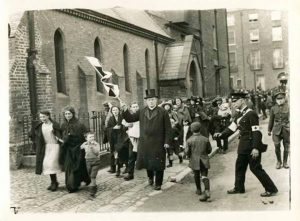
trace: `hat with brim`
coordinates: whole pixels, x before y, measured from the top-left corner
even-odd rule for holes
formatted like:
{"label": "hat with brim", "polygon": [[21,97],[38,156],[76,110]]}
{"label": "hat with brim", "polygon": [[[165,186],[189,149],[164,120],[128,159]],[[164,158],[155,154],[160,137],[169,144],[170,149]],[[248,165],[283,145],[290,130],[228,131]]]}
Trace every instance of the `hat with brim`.
{"label": "hat with brim", "polygon": [[162,104],[163,109],[166,105],[169,105],[172,110],[173,104],[170,102],[166,102]]}
{"label": "hat with brim", "polygon": [[287,74],[288,73],[282,72],[278,74],[277,79],[281,81],[287,80]]}
{"label": "hat with brim", "polygon": [[240,99],[244,99],[248,98],[248,93],[242,92],[233,92],[235,93],[231,93],[230,96],[231,100],[234,102]]}
{"label": "hat with brim", "polygon": [[282,91],[278,91],[274,93],[274,98],[276,98],[280,95],[284,95],[282,96],[285,97],[286,93]]}
{"label": "hat with brim", "polygon": [[146,97],[145,95],[144,99],[153,98],[155,97],[158,98],[158,94],[157,96],[155,89],[150,89],[148,90],[149,89],[145,90]]}

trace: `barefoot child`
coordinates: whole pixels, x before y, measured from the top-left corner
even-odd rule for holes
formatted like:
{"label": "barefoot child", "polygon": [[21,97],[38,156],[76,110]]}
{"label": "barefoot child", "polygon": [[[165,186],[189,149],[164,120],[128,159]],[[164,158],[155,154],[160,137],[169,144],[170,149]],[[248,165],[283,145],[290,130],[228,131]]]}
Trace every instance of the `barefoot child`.
{"label": "barefoot child", "polygon": [[85,142],[81,145],[81,149],[85,149],[85,156],[87,168],[89,175],[91,179],[91,184],[90,195],[94,197],[97,191],[96,178],[98,172],[100,168],[100,146],[95,140],[94,133],[90,132],[89,132],[85,134],[86,142]]}
{"label": "barefoot child", "polygon": [[[201,125],[198,121],[191,124],[191,129],[193,134],[187,141],[187,147],[186,151],[187,155],[190,159],[189,167],[193,170],[195,182],[197,189],[196,193],[200,196],[200,201],[207,201],[210,197],[210,187],[209,180],[207,176],[208,174],[208,170],[210,167],[208,154],[212,151],[211,145],[209,139],[200,134]],[[205,191],[203,193],[201,190],[201,178],[202,176],[202,181],[205,187]]]}

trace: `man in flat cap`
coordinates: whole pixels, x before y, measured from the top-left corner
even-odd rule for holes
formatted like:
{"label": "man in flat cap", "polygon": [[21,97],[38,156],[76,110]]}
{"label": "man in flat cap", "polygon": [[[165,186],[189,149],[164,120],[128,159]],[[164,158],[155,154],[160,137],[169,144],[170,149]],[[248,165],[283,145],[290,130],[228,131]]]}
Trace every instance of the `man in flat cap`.
{"label": "man in flat cap", "polygon": [[283,167],[287,169],[288,168],[289,168],[288,162],[288,158],[290,146],[290,131],[289,110],[289,106],[287,102],[286,101],[285,93],[282,91],[279,91],[275,92],[274,96],[276,103],[270,110],[270,116],[268,128],[268,135],[270,136],[272,131],[272,137],[275,147],[275,152],[277,160],[276,168],[279,169],[282,167],[281,148],[281,141],[283,141],[284,150],[283,153]]}
{"label": "man in flat cap", "polygon": [[158,98],[155,92],[155,89],[146,90],[146,96],[145,98],[147,106],[141,110],[135,113],[131,113],[127,110],[125,102],[120,104],[124,111],[123,114],[124,119],[128,122],[140,121],[140,135],[138,147],[136,167],[138,169],[146,169],[149,180],[149,184],[152,185],[154,184],[154,176],[155,178],[155,183],[154,190],[160,190],[162,185],[164,172],[166,164],[166,148],[169,148],[170,143],[171,131],[171,125],[169,116],[167,111],[162,108],[157,106]]}
{"label": "man in flat cap", "polygon": [[252,173],[256,176],[265,189],[265,192],[261,194],[261,197],[267,197],[275,195],[278,191],[276,186],[268,175],[263,169],[261,163],[261,153],[266,150],[266,145],[262,143],[262,135],[259,129],[259,118],[256,112],[248,108],[245,101],[247,97],[247,93],[241,92],[237,93],[231,93],[232,104],[232,108],[238,109],[239,113],[235,119],[224,131],[214,136],[221,137],[228,137],[233,134],[238,129],[240,133],[240,138],[237,152],[238,154],[236,161],[235,170],[235,181],[234,188],[226,192],[229,194],[238,194],[245,193],[245,177],[248,164]]}

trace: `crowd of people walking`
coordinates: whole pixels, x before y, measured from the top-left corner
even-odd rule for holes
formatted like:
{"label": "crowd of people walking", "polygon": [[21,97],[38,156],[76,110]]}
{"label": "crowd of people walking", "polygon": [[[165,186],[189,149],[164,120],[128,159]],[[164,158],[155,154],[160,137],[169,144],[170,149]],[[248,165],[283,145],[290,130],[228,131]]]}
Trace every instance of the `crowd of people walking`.
{"label": "crowd of people walking", "polygon": [[[258,92],[236,91],[225,97],[218,96],[210,100],[192,96],[188,99],[177,98],[164,100],[159,103],[158,96],[154,89],[146,90],[145,107],[139,107],[138,102],[133,102],[129,105],[121,101],[117,104],[103,103],[107,114],[104,123],[104,143],[109,143],[110,159],[110,166],[109,173],[115,173],[117,178],[123,178],[127,181],[134,179],[134,169],[146,169],[149,185],[153,186],[154,190],[161,190],[165,169],[173,166],[173,161],[178,158],[180,164],[186,159],[190,161],[189,165],[193,171],[196,187],[196,193],[200,195],[200,201],[207,201],[210,197],[210,181],[208,177],[208,171],[210,167],[208,154],[212,151],[211,142],[216,142],[219,154],[226,154],[229,148],[228,137],[236,131],[240,130],[240,138],[237,152],[235,185],[233,189],[227,190],[228,194],[240,194],[245,192],[245,177],[247,165],[266,190],[260,196],[265,197],[274,195],[279,191],[269,176],[263,169],[261,163],[261,154],[266,150],[266,146],[262,142],[262,134],[259,127],[259,113],[265,120],[269,116],[268,134],[273,136],[277,161],[276,168],[289,168],[288,162],[289,148],[289,108],[286,97],[286,92],[279,90],[272,94],[258,90]],[[51,191],[56,191],[59,185],[56,174],[65,171],[65,187],[70,193],[78,191],[82,181],[91,186],[90,195],[95,196],[97,189],[96,179],[101,160],[100,144],[95,141],[94,131],[90,131],[76,117],[75,109],[71,107],[66,107],[63,112],[65,120],[61,126],[51,118],[50,111],[41,111],[39,115],[40,123],[33,127],[31,136],[36,145],[36,174],[43,174],[50,175],[51,184],[47,189]],[[283,139],[284,148],[282,161],[280,143]],[[202,181],[206,190],[201,191],[201,181]]]}

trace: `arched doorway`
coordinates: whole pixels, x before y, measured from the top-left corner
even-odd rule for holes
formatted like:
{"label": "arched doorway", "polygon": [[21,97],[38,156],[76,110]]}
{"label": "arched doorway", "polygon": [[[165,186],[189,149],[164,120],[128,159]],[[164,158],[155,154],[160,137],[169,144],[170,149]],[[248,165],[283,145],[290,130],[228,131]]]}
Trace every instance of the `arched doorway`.
{"label": "arched doorway", "polygon": [[188,71],[188,92],[188,96],[194,95],[195,96],[203,96],[202,85],[201,75],[199,66],[197,64],[194,59],[191,61]]}

